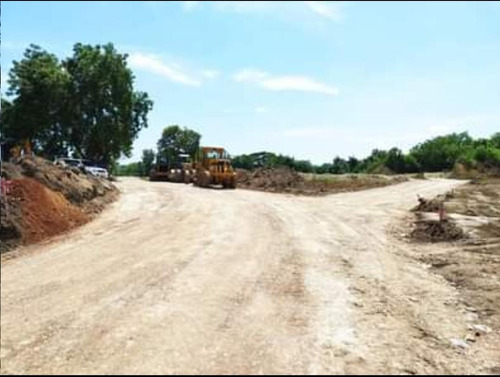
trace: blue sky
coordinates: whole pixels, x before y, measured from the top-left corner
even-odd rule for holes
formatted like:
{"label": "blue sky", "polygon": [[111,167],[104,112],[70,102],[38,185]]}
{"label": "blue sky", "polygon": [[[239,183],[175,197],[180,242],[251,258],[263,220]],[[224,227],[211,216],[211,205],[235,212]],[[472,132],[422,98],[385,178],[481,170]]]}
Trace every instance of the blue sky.
{"label": "blue sky", "polygon": [[149,117],[150,128],[142,130],[134,145],[134,155],[122,162],[138,160],[143,149],[155,147],[163,127],[173,124],[190,127],[203,134],[202,145],[223,145],[232,155],[267,150],[318,163],[331,161],[335,155],[364,157],[374,148],[400,147],[404,150],[427,138],[454,131],[467,131],[475,137],[486,137],[500,130],[500,2],[288,2],[101,2],[2,2],[2,44],[1,49],[2,92],[5,92],[6,75],[14,60],[20,59],[28,43],[36,43],[62,58],[71,54],[72,45],[77,42],[96,44],[113,42],[119,51],[129,53],[129,64],[136,76],[135,89],[149,92],[155,106]]}

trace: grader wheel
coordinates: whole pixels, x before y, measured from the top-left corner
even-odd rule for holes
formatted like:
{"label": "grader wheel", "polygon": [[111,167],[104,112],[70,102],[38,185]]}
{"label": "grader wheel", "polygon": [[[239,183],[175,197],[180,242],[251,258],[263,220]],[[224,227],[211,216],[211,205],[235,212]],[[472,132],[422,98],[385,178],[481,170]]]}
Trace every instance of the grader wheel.
{"label": "grader wheel", "polygon": [[208,171],[202,170],[197,170],[195,177],[194,183],[196,186],[203,187],[209,187],[210,185],[210,174]]}
{"label": "grader wheel", "polygon": [[184,173],[184,183],[187,184],[192,183],[193,181],[193,175],[191,171],[187,170],[185,170]]}

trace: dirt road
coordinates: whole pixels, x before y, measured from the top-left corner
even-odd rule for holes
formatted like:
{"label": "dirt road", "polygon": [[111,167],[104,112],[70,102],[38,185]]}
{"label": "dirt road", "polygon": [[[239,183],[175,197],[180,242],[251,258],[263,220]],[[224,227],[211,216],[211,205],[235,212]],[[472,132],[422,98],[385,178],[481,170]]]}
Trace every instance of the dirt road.
{"label": "dirt road", "polygon": [[416,194],[431,197],[460,184],[450,180],[421,180],[365,191],[312,198],[239,190],[229,191],[200,189],[179,184],[155,183],[134,179],[124,179],[119,183],[122,193],[120,200],[93,222],[70,234],[48,243],[19,250],[19,257],[3,262],[1,270],[1,373],[406,373],[478,373],[493,367],[496,360],[474,344],[464,350],[450,346],[450,339],[462,337],[467,325],[464,309],[454,287],[416,262],[404,257],[401,249],[411,247],[391,235],[392,226],[416,201]]}

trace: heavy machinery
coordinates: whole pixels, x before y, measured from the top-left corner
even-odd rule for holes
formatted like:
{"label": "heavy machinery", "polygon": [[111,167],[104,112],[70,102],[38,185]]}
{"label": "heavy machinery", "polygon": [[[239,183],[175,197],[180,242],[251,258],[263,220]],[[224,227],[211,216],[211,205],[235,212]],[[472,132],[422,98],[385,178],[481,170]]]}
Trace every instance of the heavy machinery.
{"label": "heavy machinery", "polygon": [[160,181],[181,182],[190,183],[192,180],[193,170],[192,165],[189,161],[189,155],[185,154],[180,154],[172,158],[168,159],[166,158],[158,157],[157,162],[149,173],[149,179],[152,181]]}
{"label": "heavy machinery", "polygon": [[213,185],[222,185],[223,188],[236,188],[236,174],[231,164],[231,160],[227,152],[222,147],[201,147],[194,166],[194,172],[193,181],[194,185],[201,187],[209,187]]}

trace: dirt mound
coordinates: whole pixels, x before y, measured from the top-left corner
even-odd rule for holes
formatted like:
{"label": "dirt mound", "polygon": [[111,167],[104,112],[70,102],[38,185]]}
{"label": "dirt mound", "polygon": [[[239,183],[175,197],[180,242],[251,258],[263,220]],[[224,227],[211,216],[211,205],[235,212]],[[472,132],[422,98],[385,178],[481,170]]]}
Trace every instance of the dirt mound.
{"label": "dirt mound", "polygon": [[410,234],[411,238],[417,241],[428,242],[432,242],[453,241],[465,238],[465,232],[452,221],[448,220],[438,221],[440,220],[422,220],[415,223],[416,227]]}
{"label": "dirt mound", "polygon": [[90,216],[85,214],[83,210],[70,203],[62,194],[49,189],[40,183],[30,178],[26,178],[12,181],[12,190],[11,195],[15,201],[19,201],[21,205],[23,233],[22,238],[25,243],[34,243],[63,232],[83,224],[89,220]]}
{"label": "dirt mound", "polygon": [[0,251],[4,252],[19,244],[27,244],[37,242],[57,234],[62,233],[86,222],[95,214],[100,212],[107,204],[115,200],[118,195],[118,190],[110,181],[82,173],[78,169],[61,167],[41,158],[35,157],[24,157],[16,163],[3,163],[2,168],[2,176],[10,182],[10,191],[1,197],[1,226],[0,231],[2,235],[0,246]]}
{"label": "dirt mound", "polygon": [[443,205],[444,207],[444,203],[454,197],[454,193],[455,192],[451,191],[443,195],[439,195],[432,199],[427,199],[422,197],[418,197],[419,204],[412,209],[411,212],[438,212]]}
{"label": "dirt mound", "polygon": [[304,178],[290,168],[286,167],[280,167],[276,168],[260,168],[251,173],[247,172],[248,173],[239,172],[238,180],[238,184],[243,187],[258,189],[265,191],[276,192],[288,192],[305,187],[305,182]]}
{"label": "dirt mound", "polygon": [[431,199],[419,198],[419,204],[410,211],[417,212],[438,212],[441,206],[443,205],[444,201],[444,197],[440,196],[436,196],[438,197]]}
{"label": "dirt mound", "polygon": [[299,173],[287,167],[279,167],[277,168],[259,168],[252,172],[242,169],[236,169],[237,177],[238,187],[262,191],[289,193],[314,196],[332,193],[354,191],[377,187],[381,187],[396,183],[407,181],[408,178],[401,176],[385,176],[369,174],[365,175],[336,175],[326,174],[322,175],[306,174]]}
{"label": "dirt mound", "polygon": [[0,254],[14,247],[20,243],[23,232],[21,207],[17,202],[13,196],[5,197],[3,194],[0,201],[0,232],[1,236],[0,249]]}
{"label": "dirt mound", "polygon": [[13,175],[12,171],[20,169],[21,174],[34,179],[53,190],[62,193],[66,199],[72,203],[80,206],[84,205],[88,211],[93,212],[100,211],[103,207],[96,202],[97,208],[95,209],[88,203],[97,198],[106,196],[118,192],[110,181],[92,176],[84,173],[77,169],[58,166],[47,160],[36,157],[24,157],[18,165],[8,164],[6,169],[8,174]]}

